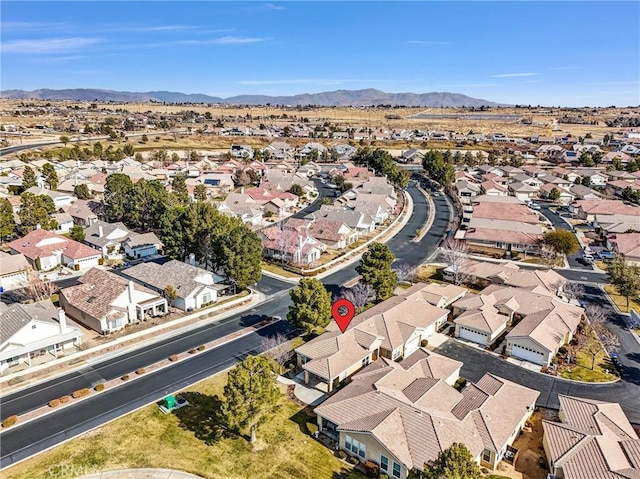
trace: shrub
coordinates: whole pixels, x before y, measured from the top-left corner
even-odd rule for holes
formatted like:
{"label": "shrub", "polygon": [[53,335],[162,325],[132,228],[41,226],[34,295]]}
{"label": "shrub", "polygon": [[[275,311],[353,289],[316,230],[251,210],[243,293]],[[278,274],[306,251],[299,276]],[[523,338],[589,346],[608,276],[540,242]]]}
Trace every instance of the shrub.
{"label": "shrub", "polygon": [[54,408],[60,405],[60,400],[58,399],[53,399],[48,403],[49,407]]}
{"label": "shrub", "polygon": [[94,388],[95,391],[98,392],[103,391],[105,388],[105,384],[103,383],[98,383]]}
{"label": "shrub", "polygon": [[65,403],[69,402],[71,398],[67,395],[66,395],[59,398],[60,403],[64,404]]}
{"label": "shrub", "polygon": [[187,352],[190,354],[195,354],[196,352],[196,350],[194,349],[192,349]]}
{"label": "shrub", "polygon": [[347,453],[345,451],[341,450],[340,449],[337,453],[337,457],[343,460],[345,460],[347,457]]}
{"label": "shrub", "polygon": [[169,358],[168,359],[173,362],[177,361],[178,360],[178,356],[174,354],[174,355],[169,356]]}
{"label": "shrub", "polygon": [[87,395],[89,393],[89,389],[85,388],[72,392],[72,397],[76,399]]}
{"label": "shrub", "polygon": [[8,381],[8,385],[12,386],[13,385],[20,384],[18,383],[24,382],[24,378],[21,376],[16,376]]}
{"label": "shrub", "polygon": [[380,479],[389,479],[389,476],[385,473],[380,473],[379,478]]}
{"label": "shrub", "polygon": [[421,342],[421,347],[423,347],[423,348],[428,346],[428,340],[424,339]]}
{"label": "shrub", "polygon": [[347,458],[347,462],[351,463],[349,464],[357,465],[359,462],[358,458],[357,458],[354,456],[350,456]]}
{"label": "shrub", "polygon": [[205,346],[203,345],[201,345],[197,347],[197,351],[201,351],[205,350]]}
{"label": "shrub", "polygon": [[123,376],[120,378],[124,381],[128,380],[131,377],[127,374]]}
{"label": "shrub", "polygon": [[563,346],[559,348],[558,353],[562,355],[565,355],[568,351],[566,347]]}
{"label": "shrub", "polygon": [[17,422],[18,418],[18,416],[17,415],[13,415],[8,417],[2,422],[2,427],[5,428],[9,427],[13,425]]}
{"label": "shrub", "polygon": [[143,368],[140,368],[136,369],[135,373],[138,375],[144,374],[145,373],[145,369]]}

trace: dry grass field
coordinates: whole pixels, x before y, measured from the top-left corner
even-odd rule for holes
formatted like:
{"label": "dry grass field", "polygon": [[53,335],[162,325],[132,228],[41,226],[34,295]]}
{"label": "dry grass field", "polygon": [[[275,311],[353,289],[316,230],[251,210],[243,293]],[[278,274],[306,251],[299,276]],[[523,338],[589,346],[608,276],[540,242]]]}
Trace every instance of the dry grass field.
{"label": "dry grass field", "polygon": [[[190,111],[202,114],[209,112],[214,120],[220,118],[236,118],[225,123],[238,125],[240,116],[247,125],[256,126],[261,123],[282,125],[307,119],[310,124],[329,122],[343,128],[354,127],[380,128],[389,130],[416,129],[441,130],[462,132],[477,131],[485,133],[500,132],[514,136],[571,134],[575,136],[583,136],[590,132],[593,136],[602,136],[617,130],[605,126],[604,120],[621,115],[638,115],[638,109],[607,109],[568,111],[558,109],[526,108],[495,108],[485,112],[472,112],[463,109],[421,108],[377,108],[321,107],[317,108],[260,106],[245,107],[213,105],[167,105],[155,103],[108,103],[98,105],[98,110],[124,110],[134,113],[164,113],[168,114]],[[69,120],[69,112],[38,117],[13,116],[13,114],[23,101],[2,99],[0,103],[0,124],[10,124],[29,125],[39,123],[50,123],[58,119]],[[584,116],[588,120],[597,123],[594,125],[561,124],[553,128],[554,122],[564,114]],[[43,106],[48,104],[59,106],[61,110],[81,104],[77,102],[24,101],[30,105]],[[469,118],[469,115],[480,115],[482,118]],[[529,120],[530,124],[521,123],[522,118]],[[99,113],[89,113],[93,115],[103,115]]]}

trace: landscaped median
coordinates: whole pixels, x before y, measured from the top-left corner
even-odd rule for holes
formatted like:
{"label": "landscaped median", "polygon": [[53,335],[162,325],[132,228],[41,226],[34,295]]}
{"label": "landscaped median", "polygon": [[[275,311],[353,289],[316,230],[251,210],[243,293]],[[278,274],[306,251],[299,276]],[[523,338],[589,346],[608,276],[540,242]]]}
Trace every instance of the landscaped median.
{"label": "landscaped median", "polygon": [[34,380],[41,380],[53,374],[57,374],[79,368],[88,359],[116,351],[121,351],[125,348],[142,344],[153,335],[154,340],[158,340],[158,334],[166,333],[175,329],[200,325],[208,318],[223,319],[225,314],[233,314],[231,310],[250,304],[257,300],[259,296],[246,290],[237,295],[222,301],[207,309],[202,309],[183,317],[140,331],[129,334],[92,348],[77,352],[68,356],[54,360],[2,378],[2,388],[5,395],[12,389],[22,388]]}
{"label": "landscaped median", "polygon": [[71,392],[67,395],[57,398],[53,398],[45,405],[20,416],[11,416],[2,421],[0,433],[13,425],[20,425],[43,416],[57,409],[74,404],[107,389],[112,389],[146,374],[160,370],[174,363],[188,359],[205,350],[215,348],[223,344],[250,334],[267,326],[271,323],[265,320],[252,326],[244,328],[231,334],[181,353],[172,355],[164,360],[136,370],[115,379],[98,383],[91,388],[85,388]]}

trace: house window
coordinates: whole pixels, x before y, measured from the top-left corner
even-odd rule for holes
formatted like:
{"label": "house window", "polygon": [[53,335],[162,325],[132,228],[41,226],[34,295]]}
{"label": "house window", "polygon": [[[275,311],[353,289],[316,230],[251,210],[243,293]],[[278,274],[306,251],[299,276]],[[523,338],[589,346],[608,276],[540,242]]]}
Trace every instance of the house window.
{"label": "house window", "polygon": [[352,446],[351,437],[347,435],[345,438],[345,448],[350,451]]}
{"label": "house window", "polygon": [[207,294],[203,295],[203,303],[207,303],[211,302],[211,293],[205,293]]}
{"label": "house window", "polygon": [[380,458],[380,469],[383,471],[387,472],[388,470],[389,461],[387,457],[383,455],[381,455]]}
{"label": "house window", "polygon": [[483,461],[489,463],[491,462],[491,451],[490,451],[486,449],[483,450],[482,459]]}
{"label": "house window", "polygon": [[398,463],[394,462],[393,463],[393,468],[392,473],[393,477],[398,478],[402,477],[401,476],[401,467]]}
{"label": "house window", "polygon": [[363,458],[365,457],[366,453],[366,445],[354,439],[347,435],[345,437],[345,447],[346,449]]}

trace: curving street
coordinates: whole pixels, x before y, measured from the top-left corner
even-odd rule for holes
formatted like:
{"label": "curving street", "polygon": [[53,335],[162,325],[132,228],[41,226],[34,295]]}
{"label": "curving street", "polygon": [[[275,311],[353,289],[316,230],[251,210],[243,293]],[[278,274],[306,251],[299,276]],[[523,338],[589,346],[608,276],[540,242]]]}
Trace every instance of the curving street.
{"label": "curving street", "polygon": [[[151,373],[133,381],[27,423],[2,432],[0,448],[0,468],[24,459],[156,400],[167,394],[181,389],[231,366],[248,354],[255,353],[260,346],[261,337],[274,334],[278,331],[293,335],[292,327],[284,320],[261,330],[200,354],[155,373]],[[82,370],[70,373],[2,398],[2,417],[14,414],[23,414],[69,392],[120,376],[177,353],[226,335],[273,315],[285,317],[290,301],[287,292],[293,285],[264,276],[255,288],[271,296],[267,300],[248,312],[235,315],[216,324],[208,325],[94,364]],[[425,222],[428,215],[427,199],[415,188],[410,186],[407,190],[416,205],[408,223],[387,243],[400,262],[418,265],[433,253],[445,234],[449,219],[449,209],[444,198],[436,198],[436,219],[429,233],[419,242],[412,242],[416,229]],[[323,281],[329,290],[338,291],[343,284],[357,275],[354,263],[326,277]]]}

